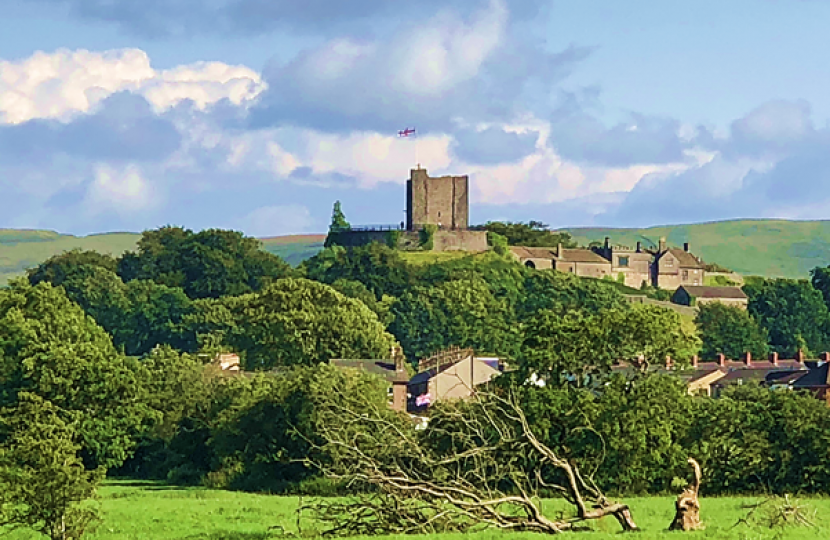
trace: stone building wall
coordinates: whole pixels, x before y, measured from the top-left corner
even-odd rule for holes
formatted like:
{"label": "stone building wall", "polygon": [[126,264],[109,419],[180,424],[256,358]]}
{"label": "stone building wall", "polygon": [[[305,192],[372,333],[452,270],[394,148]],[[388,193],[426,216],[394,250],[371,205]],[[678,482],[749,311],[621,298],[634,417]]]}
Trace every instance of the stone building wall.
{"label": "stone building wall", "polygon": [[407,184],[407,218],[406,229],[412,231],[420,229],[423,225],[430,224],[437,225],[445,229],[468,229],[469,223],[468,176],[455,176],[429,177],[425,169],[413,169]]}

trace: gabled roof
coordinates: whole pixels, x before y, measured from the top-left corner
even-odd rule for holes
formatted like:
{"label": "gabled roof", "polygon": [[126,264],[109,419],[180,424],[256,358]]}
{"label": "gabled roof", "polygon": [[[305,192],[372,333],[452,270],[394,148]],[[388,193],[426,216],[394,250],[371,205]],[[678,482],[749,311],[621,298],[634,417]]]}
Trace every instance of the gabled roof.
{"label": "gabled roof", "polygon": [[[679,262],[679,267],[684,268],[697,268],[702,269],[706,266],[690,253],[678,248],[673,248],[668,250]],[[663,253],[659,256],[662,257]]]}
{"label": "gabled roof", "polygon": [[708,286],[686,285],[682,285],[678,288],[684,289],[691,297],[698,298],[717,298],[740,299],[747,299],[747,296],[740,287],[728,286]]}
{"label": "gabled roof", "polygon": [[509,249],[512,253],[521,259],[553,259],[555,255],[555,248],[545,247],[510,246]]}
{"label": "gabled roof", "polygon": [[608,260],[591,250],[585,249],[562,249],[562,257],[557,257],[554,251],[554,259],[559,261],[566,262],[599,263],[611,264]]}

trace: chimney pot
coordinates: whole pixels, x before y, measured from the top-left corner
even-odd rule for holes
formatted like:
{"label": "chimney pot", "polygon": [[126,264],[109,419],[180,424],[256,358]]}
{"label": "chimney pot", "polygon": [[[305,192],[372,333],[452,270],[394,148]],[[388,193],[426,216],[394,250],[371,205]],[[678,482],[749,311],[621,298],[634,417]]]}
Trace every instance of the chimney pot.
{"label": "chimney pot", "polygon": [[636,251],[637,253],[641,252],[641,241],[637,241],[636,244]]}
{"label": "chimney pot", "polygon": [[683,245],[683,248],[685,252],[689,252],[690,245],[689,242],[685,242]]}
{"label": "chimney pot", "polygon": [[773,366],[778,366],[779,364],[779,356],[777,352],[773,352],[769,354],[769,359]]}
{"label": "chimney pot", "polygon": [[804,354],[802,350],[800,349],[799,349],[796,354],[796,359],[799,363],[803,363],[804,361]]}
{"label": "chimney pot", "polygon": [[556,255],[559,258],[563,257],[562,256],[562,251],[563,253],[562,244],[560,243],[557,244]]}
{"label": "chimney pot", "polygon": [[744,353],[743,358],[745,363],[748,367],[752,365],[752,359],[751,352],[748,351]]}
{"label": "chimney pot", "polygon": [[660,237],[658,247],[660,252],[664,252],[666,249],[666,237]]}
{"label": "chimney pot", "polygon": [[693,355],[692,358],[692,366],[693,368],[697,368],[699,363],[699,359],[698,355]]}
{"label": "chimney pot", "polygon": [[717,356],[717,361],[719,366],[722,367],[726,367],[726,358],[724,354],[720,352]]}

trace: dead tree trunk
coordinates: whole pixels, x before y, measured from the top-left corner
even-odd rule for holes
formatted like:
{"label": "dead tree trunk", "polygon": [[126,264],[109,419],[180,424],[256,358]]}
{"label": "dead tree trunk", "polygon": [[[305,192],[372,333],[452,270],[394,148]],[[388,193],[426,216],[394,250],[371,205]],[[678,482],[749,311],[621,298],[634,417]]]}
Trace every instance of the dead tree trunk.
{"label": "dead tree trunk", "polygon": [[701,479],[701,470],[699,464],[692,457],[687,460],[694,470],[694,480],[678,497],[675,504],[676,508],[676,513],[674,519],[670,525],[668,530],[674,530],[689,531],[701,528],[700,513],[700,505],[698,496]]}
{"label": "dead tree trunk", "polygon": [[[318,500],[309,507],[315,518],[328,526],[323,535],[431,534],[447,532],[470,532],[487,528],[555,534],[581,528],[588,521],[613,516],[625,531],[638,530],[628,506],[608,500],[590,476],[583,476],[577,466],[540,441],[533,432],[516,398],[479,393],[470,400],[444,405],[432,415],[426,433],[416,433],[406,417],[376,406],[368,408],[360,396],[335,395],[319,412],[319,432],[325,443],[318,447],[328,458],[315,464],[327,476],[351,487],[357,494],[347,498]],[[558,494],[573,506],[573,517],[546,518],[541,509],[539,493],[542,489]],[[425,437],[442,440],[440,444],[425,444]],[[526,468],[530,461],[536,464],[531,475]]]}

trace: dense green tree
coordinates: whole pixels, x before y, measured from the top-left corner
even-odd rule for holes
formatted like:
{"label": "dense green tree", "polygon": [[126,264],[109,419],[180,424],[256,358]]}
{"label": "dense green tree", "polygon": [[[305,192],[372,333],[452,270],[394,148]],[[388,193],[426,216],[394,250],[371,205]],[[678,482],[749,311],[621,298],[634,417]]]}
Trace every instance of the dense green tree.
{"label": "dense green tree", "polygon": [[384,326],[388,326],[394,317],[390,310],[396,299],[393,297],[385,294],[379,301],[375,296],[364,284],[358,281],[346,279],[338,279],[330,286],[342,294],[350,298],[356,299],[361,301],[375,313]]}
{"label": "dense green tree", "polygon": [[728,358],[740,358],[743,353],[750,352],[755,358],[764,358],[767,354],[768,350],[766,333],[750,315],[746,310],[735,306],[730,306],[717,302],[700,305],[695,321],[702,343],[701,355],[704,359],[713,360],[717,354],[722,353]]}
{"label": "dense green tree", "polygon": [[828,349],[830,342],[828,335],[830,328],[830,312],[821,295],[807,280],[775,279],[768,279],[746,284],[744,290],[749,298],[748,311],[768,333],[770,349],[791,357],[800,348],[807,354],[817,354]]}
{"label": "dense green tree", "polygon": [[138,243],[137,252],[124,254],[118,261],[118,273],[126,283],[135,279],[147,279],[169,287],[182,288],[189,298],[216,298],[229,295],[239,295],[260,290],[275,280],[293,274],[290,266],[278,257],[261,250],[260,242],[239,232],[215,229],[204,230],[197,233],[177,227],[164,227],[156,230],[145,231]]}
{"label": "dense green tree", "polygon": [[428,287],[415,287],[401,297],[392,307],[394,319],[388,330],[399,340],[410,361],[422,358],[449,346],[470,347],[481,353],[497,354],[503,357],[513,357],[517,354],[520,341],[520,329],[515,323],[515,317],[507,303],[494,295],[483,278],[472,274],[468,279],[457,279]]}
{"label": "dense green tree", "polygon": [[1,421],[5,439],[0,446],[0,527],[29,528],[54,540],[75,540],[80,538],[98,516],[96,508],[86,503],[95,496],[96,489],[104,475],[104,468],[87,471],[78,453],[80,446],[76,443],[77,433],[75,427],[57,407],[36,395],[23,392],[14,407],[4,410]]}
{"label": "dense green tree", "polygon": [[110,336],[65,295],[63,289],[43,283],[33,287],[24,281],[16,281],[8,290],[0,291],[0,407],[15,407],[20,392],[28,392],[50,401],[60,409],[80,414],[78,428],[83,457],[89,468],[118,466],[134,448],[134,436],[151,420],[153,413],[147,406],[143,386],[144,374],[138,361],[119,354],[113,345]]}
{"label": "dense green tree", "polygon": [[76,278],[83,273],[91,273],[95,267],[115,272],[117,267],[117,261],[112,256],[92,251],[73,250],[53,256],[34,268],[27,270],[27,276],[32,286],[44,281],[56,285],[62,285],[67,278],[72,277]]}
{"label": "dense green tree", "polygon": [[830,306],[830,267],[816,267],[810,271],[812,286],[821,293],[826,305]]}
{"label": "dense green tree", "polygon": [[337,279],[345,279],[362,282],[379,300],[385,295],[398,297],[413,284],[416,270],[404,261],[399,252],[383,244],[373,242],[367,245],[349,248],[336,246],[322,250],[320,253],[304,262],[302,266],[307,278],[332,285]]}
{"label": "dense green tree", "polygon": [[149,280],[133,280],[126,284],[112,271],[102,266],[77,266],[67,272],[61,284],[70,298],[77,303],[101,326],[110,334],[116,347],[123,348],[127,355],[144,355],[157,345],[166,344],[181,350],[191,351],[196,349],[196,336],[182,321],[195,310],[193,303],[181,289],[159,284]]}
{"label": "dense green tree", "polygon": [[309,280],[291,278],[277,281],[262,292],[234,299],[228,307],[233,315],[236,326],[228,333],[228,344],[243,355],[246,369],[267,369],[276,366],[289,366],[299,364],[312,365],[335,358],[388,358],[395,341],[374,313],[362,302],[344,296],[327,285]]}
{"label": "dense green tree", "polygon": [[554,247],[561,243],[564,248],[572,248],[577,247],[570,234],[564,231],[551,231],[546,224],[538,221],[520,222],[506,222],[492,221],[474,228],[487,231],[504,237],[509,245],[536,247]]}
{"label": "dense green tree", "polygon": [[559,313],[574,310],[581,310],[591,313],[614,309],[625,310],[630,306],[613,285],[597,280],[580,278],[572,274],[560,272],[528,272],[524,282],[522,300],[517,308],[519,317],[523,319],[533,319],[539,310],[552,310]]}

